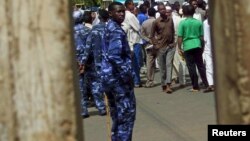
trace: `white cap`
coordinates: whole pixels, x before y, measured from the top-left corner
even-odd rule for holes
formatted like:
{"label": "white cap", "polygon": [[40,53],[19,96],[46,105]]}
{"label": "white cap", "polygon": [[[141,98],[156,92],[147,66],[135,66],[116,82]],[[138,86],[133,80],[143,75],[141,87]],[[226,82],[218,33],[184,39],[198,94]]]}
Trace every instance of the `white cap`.
{"label": "white cap", "polygon": [[158,10],[158,6],[156,6],[158,5],[154,6],[154,8],[157,12]]}
{"label": "white cap", "polygon": [[190,4],[187,2],[183,2],[182,5],[186,5],[185,6]]}
{"label": "white cap", "polygon": [[75,11],[73,13],[73,19],[75,20],[81,18],[81,17],[83,13],[79,10]]}
{"label": "white cap", "polygon": [[207,6],[206,4],[206,10],[210,9],[209,8],[208,4]]}
{"label": "white cap", "polygon": [[172,10],[172,8],[170,6],[166,6],[166,10]]}
{"label": "white cap", "polygon": [[181,7],[179,10],[179,14],[182,15],[183,15],[183,9]]}

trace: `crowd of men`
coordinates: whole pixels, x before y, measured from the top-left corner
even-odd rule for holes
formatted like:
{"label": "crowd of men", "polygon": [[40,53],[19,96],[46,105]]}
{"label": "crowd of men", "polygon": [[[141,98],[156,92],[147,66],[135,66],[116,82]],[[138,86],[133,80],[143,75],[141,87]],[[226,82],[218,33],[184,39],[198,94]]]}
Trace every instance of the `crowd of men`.
{"label": "crowd of men", "polygon": [[[155,86],[154,82],[155,70],[158,67],[160,71],[161,85],[163,91],[169,94],[174,92],[172,88],[173,80],[178,80],[180,88],[187,85],[186,79],[187,73],[191,79],[192,88],[190,92],[196,92],[203,88],[206,93],[214,90],[213,83],[213,75],[210,30],[206,4],[203,0],[190,0],[181,4],[177,0],[174,4],[166,3],[158,3],[151,6],[148,0],[136,8],[132,0],[126,0],[124,4],[117,2],[112,2],[107,9],[100,9],[97,13],[89,11],[83,12],[77,8],[73,10],[74,28],[74,35],[76,54],[76,61],[78,66],[79,76],[79,83],[81,95],[81,116],[85,118],[89,117],[88,108],[88,103],[91,96],[101,116],[107,114],[104,99],[104,94],[108,100],[112,121],[112,141],[131,141],[134,123],[136,115],[136,101],[134,93],[134,88],[144,87],[149,88]],[[142,84],[140,73],[143,66],[147,67],[147,80],[145,84]],[[201,79],[202,85],[198,80],[197,69]],[[188,68],[188,72],[184,69]]]}

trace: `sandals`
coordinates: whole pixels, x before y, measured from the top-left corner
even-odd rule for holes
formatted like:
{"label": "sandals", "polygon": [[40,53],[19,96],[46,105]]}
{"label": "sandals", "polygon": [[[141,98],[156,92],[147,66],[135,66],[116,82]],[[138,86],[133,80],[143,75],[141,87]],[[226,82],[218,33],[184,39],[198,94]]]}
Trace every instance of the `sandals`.
{"label": "sandals", "polygon": [[199,92],[199,89],[193,89],[193,88],[188,91],[192,92]]}
{"label": "sandals", "polygon": [[214,91],[214,88],[212,87],[208,87],[202,92],[205,93],[206,93]]}

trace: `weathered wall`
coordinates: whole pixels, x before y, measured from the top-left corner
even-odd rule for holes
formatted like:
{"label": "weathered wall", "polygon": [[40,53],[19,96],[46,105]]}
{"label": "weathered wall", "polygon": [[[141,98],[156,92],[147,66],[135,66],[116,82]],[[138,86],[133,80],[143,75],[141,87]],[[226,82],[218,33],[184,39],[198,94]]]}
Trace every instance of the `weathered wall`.
{"label": "weathered wall", "polygon": [[249,63],[250,41],[250,30],[249,26],[250,18],[250,0],[211,0],[210,11],[213,32],[212,35],[214,43],[215,66],[216,76],[216,93],[217,107],[218,123],[223,124],[250,124],[250,67]]}
{"label": "weathered wall", "polygon": [[77,140],[82,141],[82,125],[77,108],[79,104],[78,99],[76,99],[77,92],[74,86],[74,72],[72,68],[73,58],[73,53],[71,31],[71,24],[69,6],[69,0],[52,1],[50,0],[1,0],[0,4],[0,92],[1,96],[0,101],[0,141],[73,141]]}

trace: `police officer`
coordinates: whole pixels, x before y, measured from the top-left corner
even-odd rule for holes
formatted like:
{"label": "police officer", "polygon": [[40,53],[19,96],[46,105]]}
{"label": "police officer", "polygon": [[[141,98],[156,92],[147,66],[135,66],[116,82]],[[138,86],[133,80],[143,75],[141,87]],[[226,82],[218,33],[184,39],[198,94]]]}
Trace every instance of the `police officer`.
{"label": "police officer", "polygon": [[[93,79],[95,75],[93,72],[93,65],[91,61],[88,61],[92,59],[88,59],[86,62],[84,59],[84,54],[86,51],[86,41],[89,34],[91,30],[90,28],[84,25],[83,26],[84,17],[87,17],[79,11],[74,11],[73,16],[75,24],[74,27],[74,37],[76,49],[76,55],[79,68],[79,81],[81,96],[81,116],[84,118],[90,117],[89,116],[87,107],[88,103],[88,97],[87,92],[88,94],[87,88],[91,88],[93,96],[94,96],[95,103],[100,115],[104,115],[106,114],[104,101],[102,95],[101,97],[100,92],[96,91],[93,87],[94,83]],[[99,87],[98,85],[95,87]]]}
{"label": "police officer", "polygon": [[83,25],[84,17],[83,19],[83,14],[81,11],[77,10],[73,12],[74,26],[74,38],[76,53],[76,60],[78,65],[79,73],[79,82],[81,97],[81,115],[82,117],[86,117],[90,116],[88,114],[87,105],[88,99],[86,86],[84,83],[85,79],[84,78],[83,67],[82,58],[84,51],[84,47],[85,41],[89,32],[90,32],[90,29]]}
{"label": "police officer", "polygon": [[110,14],[111,18],[107,24],[105,29],[105,33],[103,37],[102,44],[102,52],[103,56],[102,61],[102,78],[103,82],[104,90],[109,100],[111,108],[111,116],[113,121],[112,130],[112,141],[132,141],[132,134],[136,113],[136,102],[134,92],[133,76],[132,73],[131,53],[125,33],[121,27],[122,22],[124,21],[125,15],[125,8],[123,4],[118,2],[114,2],[109,5],[108,10]]}
{"label": "police officer", "polygon": [[89,79],[89,83],[94,100],[98,108],[100,116],[101,115],[106,115],[105,106],[103,97],[103,93],[100,72],[101,74],[101,62],[102,58],[101,53],[101,37],[103,36],[106,23],[109,17],[109,13],[105,10],[101,9],[100,11],[99,9],[99,15],[100,23],[94,26],[89,34],[87,39],[86,41],[86,45],[84,49],[84,53],[82,59],[85,70],[85,73]]}

